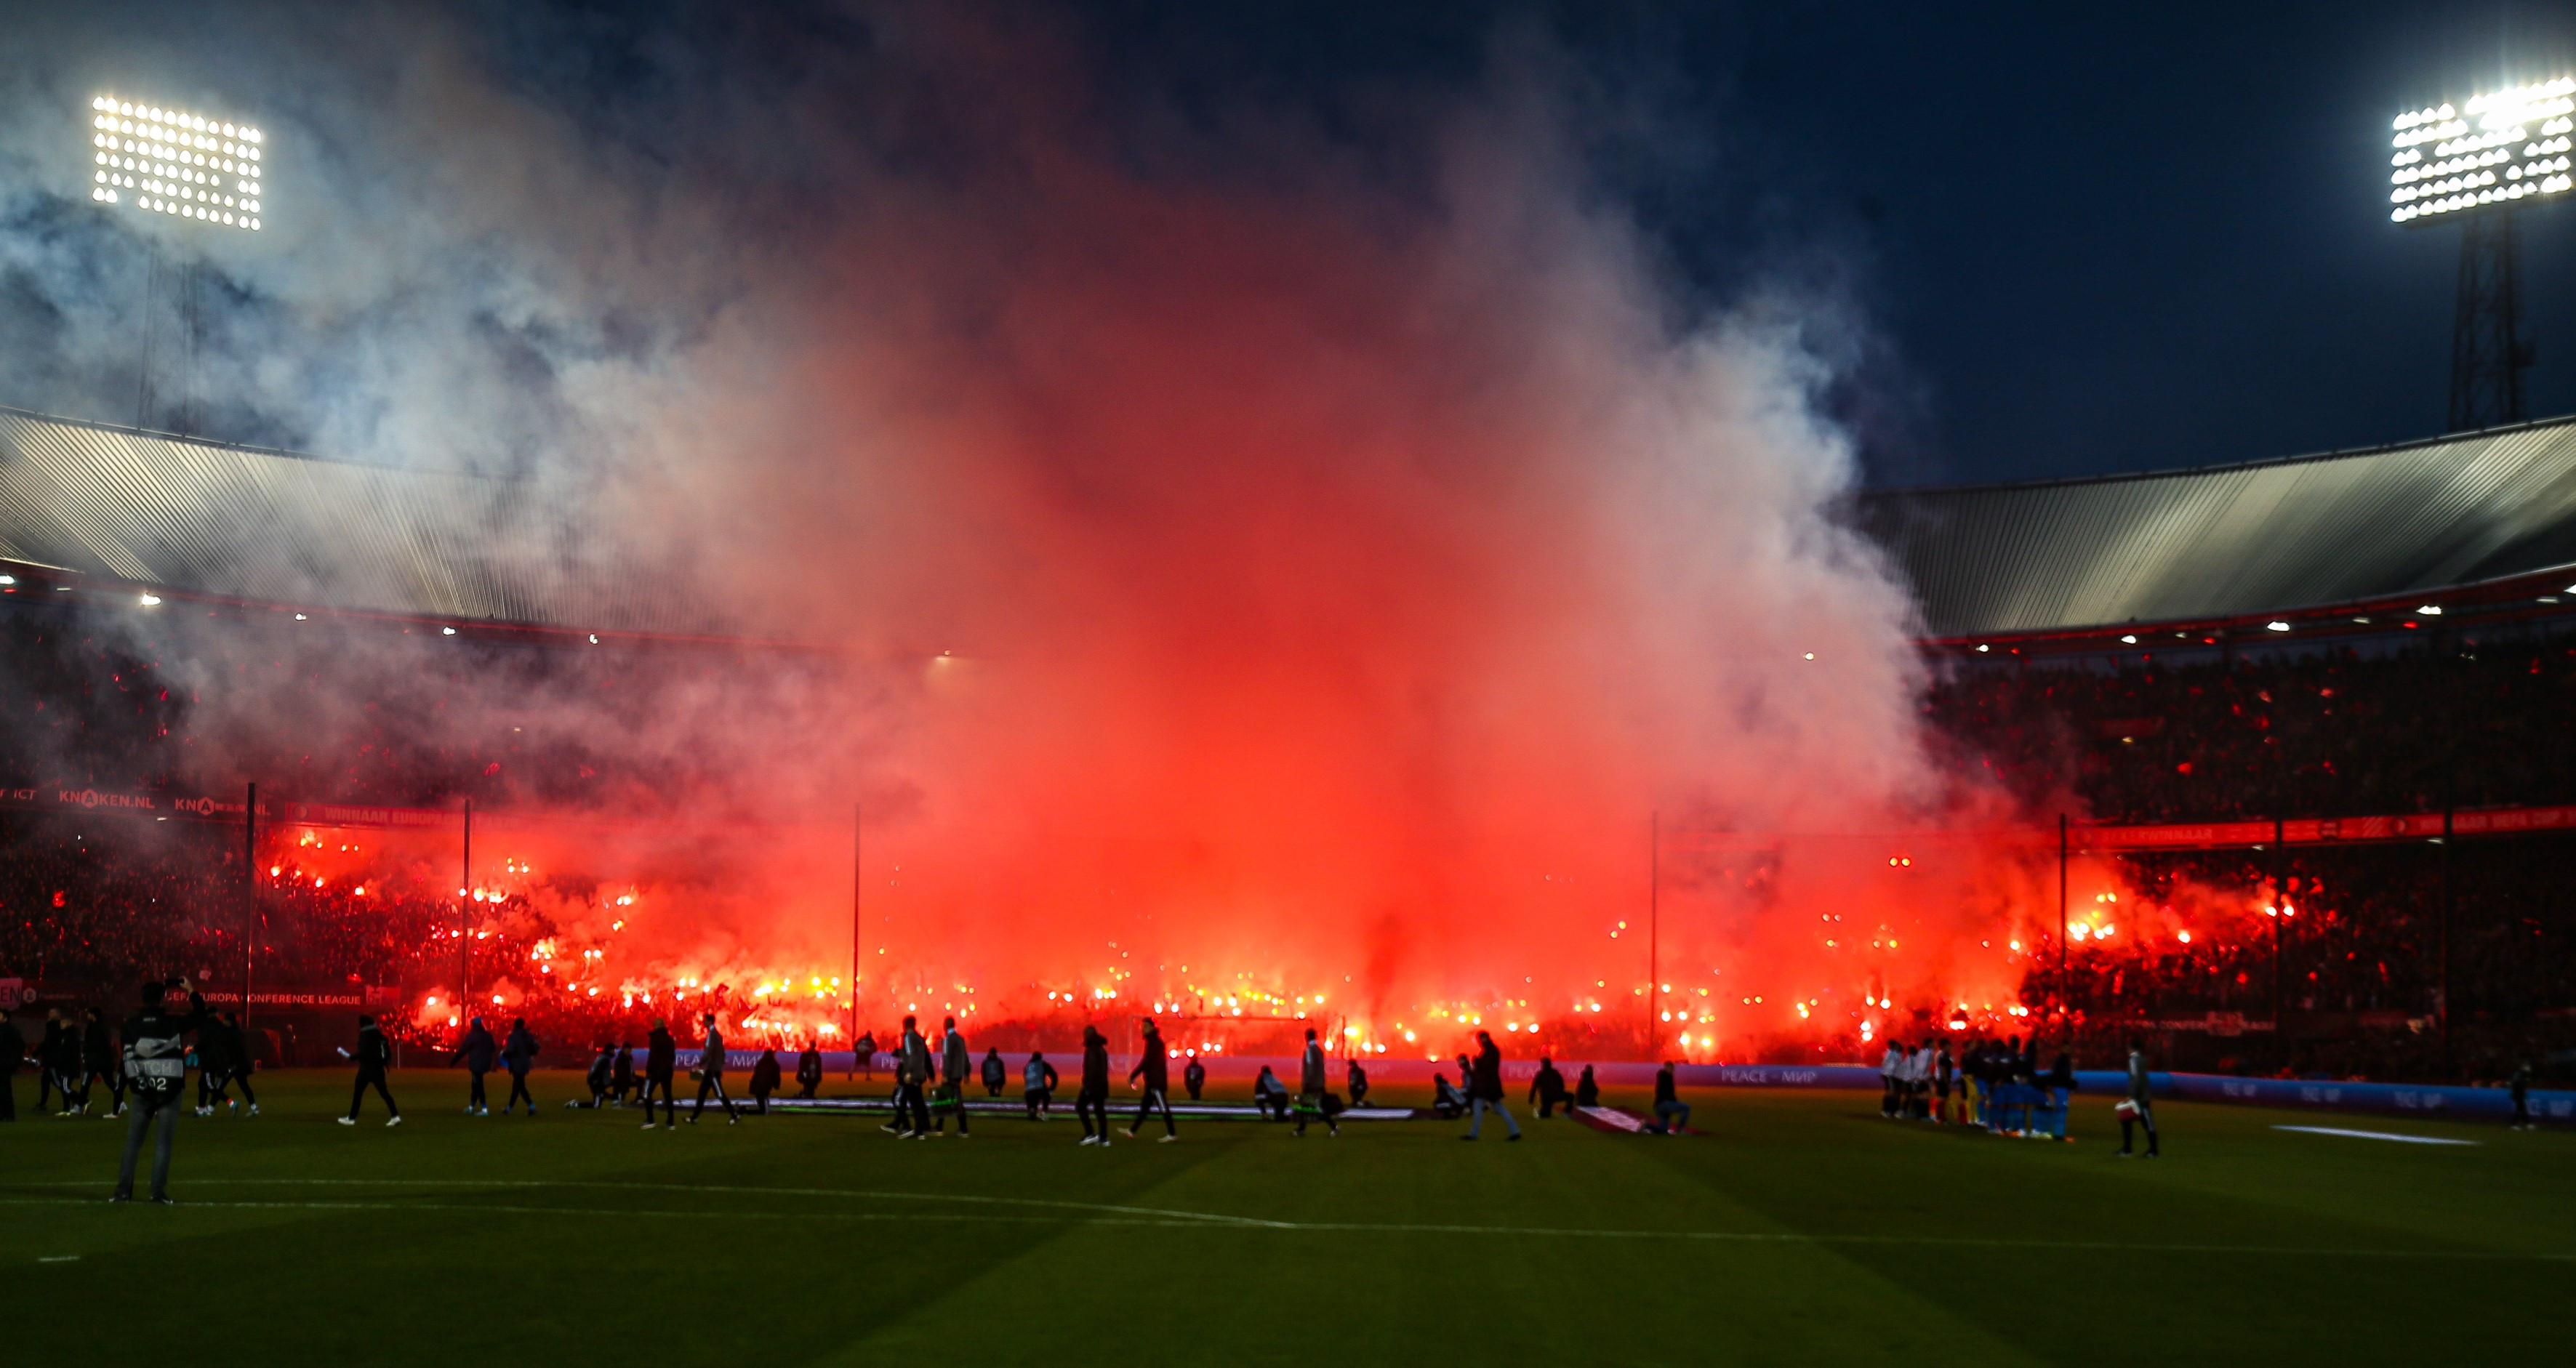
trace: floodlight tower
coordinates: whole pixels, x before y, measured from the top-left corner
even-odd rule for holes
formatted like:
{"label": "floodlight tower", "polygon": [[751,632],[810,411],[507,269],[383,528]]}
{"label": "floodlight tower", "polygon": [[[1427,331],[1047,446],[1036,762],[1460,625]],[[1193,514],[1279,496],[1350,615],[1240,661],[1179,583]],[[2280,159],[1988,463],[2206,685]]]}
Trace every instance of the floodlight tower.
{"label": "floodlight tower", "polygon": [[[264,227],[265,134],[258,127],[201,113],[102,93],[92,99],[92,201],[171,220],[182,232],[258,232]],[[198,337],[198,268],[193,256],[180,273],[180,300],[187,375],[180,426],[187,427],[194,396],[195,349]],[[137,422],[147,426],[152,376],[153,297],[159,294],[160,257],[155,244],[146,309]]]}
{"label": "floodlight tower", "polygon": [[2563,77],[2474,96],[2462,106],[2444,103],[2403,113],[2392,122],[2392,221],[2404,226],[2459,219],[2462,229],[2447,425],[2454,432],[2520,421],[2526,417],[2523,372],[2533,360],[2533,346],[2519,335],[2519,209],[2529,203],[2576,189],[2576,77]]}

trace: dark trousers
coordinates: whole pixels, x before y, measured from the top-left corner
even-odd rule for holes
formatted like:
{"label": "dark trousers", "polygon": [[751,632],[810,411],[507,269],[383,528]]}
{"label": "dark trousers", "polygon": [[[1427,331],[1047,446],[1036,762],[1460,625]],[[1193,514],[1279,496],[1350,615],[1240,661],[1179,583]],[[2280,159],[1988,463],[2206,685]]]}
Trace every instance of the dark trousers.
{"label": "dark trousers", "polygon": [[667,1127],[675,1122],[676,1110],[671,1078],[666,1075],[648,1076],[640,1095],[646,1115],[646,1126],[652,1125],[653,1099],[657,1089],[661,1096],[664,1115],[664,1123]]}
{"label": "dark trousers", "polygon": [[820,1079],[809,1080],[800,1079],[798,1097],[802,1099],[814,1099]]}
{"label": "dark trousers", "polygon": [[87,1070],[79,1079],[76,1104],[85,1107],[91,1099],[93,1083],[104,1082],[111,1092],[111,1111],[123,1108],[125,1082],[121,1071],[112,1068]]}
{"label": "dark trousers", "polygon": [[14,1061],[9,1061],[6,1074],[0,1074],[0,1122],[15,1122],[14,1078],[15,1072]]}
{"label": "dark trousers", "polygon": [[895,1097],[895,1116],[894,1123],[898,1130],[909,1130],[915,1133],[926,1133],[931,1127],[923,1088],[920,1084],[906,1083],[899,1085]]}
{"label": "dark trousers", "polygon": [[2512,1125],[2516,1127],[2527,1126],[2531,1120],[2526,1097],[2517,1095],[2513,1099],[2513,1108]]}
{"label": "dark trousers", "polygon": [[1044,1088],[1031,1088],[1025,1090],[1025,1100],[1029,1119],[1034,1120],[1040,1119],[1042,1110],[1048,1109],[1051,1099],[1050,1091]]}
{"label": "dark trousers", "polygon": [[55,1070],[48,1064],[39,1066],[37,1070],[39,1081],[39,1094],[34,1104],[35,1109],[41,1112],[46,1108],[55,1081]]}
{"label": "dark trousers", "polygon": [[[244,1100],[253,1106],[257,1106],[257,1100],[251,1084],[251,1069],[245,1066],[231,1072],[230,1081],[239,1085]],[[86,1097],[86,1089],[84,1089],[84,1101]]]}
{"label": "dark trousers", "polygon": [[2159,1154],[2159,1140],[2151,1109],[2146,1102],[2141,1099],[2138,1103],[2138,1116],[2134,1119],[2124,1116],[2121,1121],[2122,1135],[2122,1153],[2130,1152],[2132,1145],[2133,1128],[2140,1125],[2144,1127],[2148,1144],[2148,1154]]}
{"label": "dark trousers", "polygon": [[1157,1088],[1148,1088],[1143,1095],[1135,1118],[1128,1129],[1131,1135],[1141,1128],[1159,1106],[1168,1134],[1176,1134],[1176,1128],[1165,1090]]}
{"label": "dark trousers", "polygon": [[517,1070],[511,1070],[512,1087],[504,1105],[505,1114],[518,1102],[525,1100],[532,1115],[535,1109],[533,1095],[527,1090],[527,1073]]}
{"label": "dark trousers", "polygon": [[693,1120],[703,1111],[710,1091],[717,1097],[729,1118],[738,1118],[734,1103],[725,1091],[720,1074],[702,1074],[692,1113]]}
{"label": "dark trousers", "polygon": [[360,1070],[354,1083],[349,1116],[353,1120],[358,1116],[363,1097],[371,1085],[383,1101],[390,1116],[399,1116],[399,1110],[387,1087],[386,1075],[381,1069],[367,1068]]}
{"label": "dark trousers", "polygon": [[1331,1132],[1338,1134],[1338,1125],[1334,1118],[1324,1111],[1324,1091],[1314,1090],[1302,1094],[1296,1109],[1297,1115],[1295,1130],[1297,1134],[1303,1134],[1310,1119],[1321,1119]]}
{"label": "dark trousers", "polygon": [[1075,1103],[1075,1110],[1086,1137],[1093,1135],[1095,1120],[1098,1127],[1097,1133],[1104,1138],[1108,1135],[1108,1125],[1106,1119],[1105,1094],[1083,1092],[1078,1094]]}
{"label": "dark trousers", "polygon": [[470,1084],[469,1093],[469,1108],[480,1111],[488,1111],[488,1100],[485,1084],[485,1071],[469,1069]]}
{"label": "dark trousers", "polygon": [[944,1132],[948,1111],[953,1109],[959,1125],[961,1136],[969,1133],[967,1111],[962,1081],[944,1085],[945,1105],[932,1123],[935,1130]]}
{"label": "dark trousers", "polygon": [[1562,1107],[1571,1114],[1572,1106],[1570,1099],[1563,1094],[1551,1095],[1542,1094],[1539,1098],[1537,1114],[1540,1119],[1547,1119],[1551,1117],[1554,1109]]}
{"label": "dark trousers", "polygon": [[156,1199],[166,1197],[168,1175],[175,1142],[175,1130],[182,1104],[182,1092],[176,1088],[165,1094],[138,1093],[129,1114],[129,1128],[123,1150],[115,1194],[120,1197],[132,1197],[136,1169],[147,1131],[157,1128],[149,1194]]}

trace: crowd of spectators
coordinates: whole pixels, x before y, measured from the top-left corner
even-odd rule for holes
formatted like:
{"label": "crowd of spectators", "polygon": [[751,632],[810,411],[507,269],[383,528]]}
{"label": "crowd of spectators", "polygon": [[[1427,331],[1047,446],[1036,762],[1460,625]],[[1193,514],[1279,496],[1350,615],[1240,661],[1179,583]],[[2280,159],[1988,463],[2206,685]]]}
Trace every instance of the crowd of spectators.
{"label": "crowd of spectators", "polygon": [[1986,770],[2041,811],[2075,800],[2097,819],[2141,821],[2335,817],[2558,803],[2576,798],[2576,663],[2576,638],[2561,634],[2454,640],[2429,634],[2421,644],[2232,656],[2131,654],[2059,664],[1978,664],[1939,681],[1926,697],[1926,715],[1960,764]]}
{"label": "crowd of spectators", "polygon": [[[2063,982],[2054,955],[2035,958],[2024,1000],[2063,1004],[2086,1057],[2109,1057],[2138,1023],[2222,1022],[2173,1037],[2194,1066],[2293,1076],[2440,1078],[2505,1076],[2526,1056],[2545,1073],[2576,1080],[2576,904],[2564,876],[2576,837],[2528,835],[2422,843],[2123,856],[2132,888],[2155,904],[2174,900],[2180,885],[2250,891],[2238,924],[2207,927],[2191,942],[2151,935],[2070,945]],[[1926,697],[1926,713],[1956,764],[1992,777],[2033,809],[2133,822],[2365,816],[2576,803],[2576,638],[2564,633],[2425,632],[2417,639],[2320,649],[1981,663],[1943,678]],[[2295,915],[2266,916],[2277,886]]]}

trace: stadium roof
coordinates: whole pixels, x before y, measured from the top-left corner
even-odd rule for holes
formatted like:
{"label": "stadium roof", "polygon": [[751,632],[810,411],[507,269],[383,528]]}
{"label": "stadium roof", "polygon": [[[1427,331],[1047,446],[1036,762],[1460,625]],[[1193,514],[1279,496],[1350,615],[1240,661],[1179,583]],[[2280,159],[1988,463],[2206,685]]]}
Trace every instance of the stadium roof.
{"label": "stadium roof", "polygon": [[98,425],[0,407],[0,560],[209,596],[407,616],[644,633],[700,634],[717,626],[659,576],[572,534],[539,486],[473,474],[395,469]]}
{"label": "stadium roof", "polygon": [[[2411,595],[2576,564],[2576,416],[2386,447],[2235,465],[2087,479],[1865,493],[1859,515],[1920,596],[1925,634],[1935,639],[2073,633],[2134,623],[2204,622]],[[425,618],[667,635],[721,635],[722,620],[638,557],[573,534],[537,485],[466,473],[394,469],[93,424],[0,407],[0,560],[215,597]]]}
{"label": "stadium roof", "polygon": [[2251,463],[2087,479],[1895,491],[1864,495],[1859,515],[1919,594],[1926,634],[1934,638],[2062,632],[2132,623],[2206,621],[2395,597],[2529,574],[2576,562],[2576,418],[2557,419],[2372,449]]}

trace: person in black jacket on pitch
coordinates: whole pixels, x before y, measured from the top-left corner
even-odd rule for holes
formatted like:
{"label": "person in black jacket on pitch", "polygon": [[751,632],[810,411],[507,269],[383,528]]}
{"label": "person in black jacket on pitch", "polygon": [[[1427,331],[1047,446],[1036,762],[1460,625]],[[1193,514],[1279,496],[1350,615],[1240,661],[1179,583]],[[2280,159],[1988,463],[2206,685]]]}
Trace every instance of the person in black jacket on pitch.
{"label": "person in black jacket on pitch", "polygon": [[[202,1027],[208,1019],[204,1003],[186,978],[146,982],[141,990],[141,1010],[122,1027],[126,1068],[134,1096],[129,1108],[129,1126],[112,1201],[132,1200],[135,1170],[146,1134],[157,1127],[150,1194],[153,1204],[170,1205],[167,1183],[179,1113],[184,1104],[186,1035]],[[164,1010],[164,995],[171,986],[188,992],[190,1013],[183,1018]]]}
{"label": "person in black jacket on pitch", "polygon": [[595,1055],[586,1069],[585,1082],[590,1095],[588,1100],[570,1099],[564,1104],[567,1109],[603,1109],[607,1106],[613,1084],[615,1068],[615,1056],[611,1046],[603,1043],[597,1046]]}
{"label": "person in black jacket on pitch", "polygon": [[1106,1116],[1105,1102],[1110,1084],[1110,1069],[1105,1039],[1095,1027],[1086,1024],[1084,1028],[1081,1082],[1075,1105],[1076,1114],[1084,1133],[1080,1143],[1084,1145],[1106,1145],[1111,1142]]}
{"label": "person in black jacket on pitch", "polygon": [[676,1108],[673,1090],[675,1063],[675,1044],[664,1019],[657,1017],[648,1036],[645,1081],[641,1096],[646,1115],[643,1129],[651,1129],[653,1098],[657,1089],[662,1097],[664,1113],[663,1129],[674,1129]]}
{"label": "person in black jacket on pitch", "polygon": [[781,1082],[781,1071],[774,1047],[764,1047],[750,1074],[749,1089],[759,1115],[767,1115],[769,1097],[778,1090]]}
{"label": "person in black jacket on pitch", "polygon": [[247,1034],[242,1027],[237,1011],[221,1012],[219,1023],[210,1023],[210,1029],[220,1031],[221,1052],[224,1075],[217,1080],[215,1095],[231,1106],[240,1105],[224,1096],[227,1085],[238,1085],[242,1095],[240,1101],[248,1104],[248,1116],[257,1117],[260,1111],[251,1080],[253,1070]]}
{"label": "person in black jacket on pitch", "polygon": [[26,1059],[27,1043],[23,1034],[8,1018],[5,1009],[0,1009],[0,1122],[15,1122],[14,1078]]}
{"label": "person in black jacket on pitch", "polygon": [[798,1098],[812,1100],[824,1076],[822,1056],[815,1041],[810,1036],[807,1046],[799,1053],[795,1076],[799,1087]]}
{"label": "person in black jacket on pitch", "polygon": [[527,1076],[541,1047],[523,1018],[515,1018],[504,1044],[503,1060],[512,1078],[511,1092],[505,1100],[504,1115],[508,1114],[513,1105],[524,1099],[531,1119],[537,1114],[533,1097],[527,1086]]}
{"label": "person in black jacket on pitch", "polygon": [[1509,1128],[1509,1139],[1515,1141],[1521,1138],[1517,1123],[1505,1107],[1499,1049],[1488,1032],[1477,1032],[1478,1051],[1472,1064],[1467,1092],[1470,1103],[1471,1130],[1461,1139],[1473,1141],[1479,1137],[1482,1119],[1487,1112],[1498,1114]]}
{"label": "person in black jacket on pitch", "polygon": [[1346,1062],[1346,1086],[1349,1093],[1349,1106],[1354,1109],[1364,1105],[1371,1085],[1368,1075],[1355,1055]]}
{"label": "person in black jacket on pitch", "polygon": [[70,1030],[62,1007],[49,1008],[42,1036],[37,1046],[35,1057],[39,1073],[39,1095],[35,1105],[38,1111],[45,1110],[51,1097],[59,1090],[62,1108],[68,1112],[71,1106],[70,1087],[65,1075],[69,1072],[63,1061],[65,1040]]}
{"label": "person in black jacket on pitch", "polygon": [[1201,1100],[1207,1072],[1195,1051],[1190,1051],[1183,1072],[1184,1087],[1190,1099],[1194,1102]]}
{"label": "person in black jacket on pitch", "polygon": [[1527,1101],[1536,1107],[1536,1114],[1539,1119],[1549,1119],[1555,1108],[1566,1107],[1570,1110],[1569,1097],[1562,1074],[1553,1066],[1552,1059],[1543,1057],[1527,1095]]}
{"label": "person in black jacket on pitch", "polygon": [[122,1115],[125,1105],[125,1083],[112,1034],[99,1008],[94,1006],[86,1009],[82,1040],[83,1075],[81,1081],[81,1101],[85,1110],[93,1082],[104,1082],[110,1090],[112,1105],[107,1117]]}
{"label": "person in black jacket on pitch", "polygon": [[980,1065],[981,1081],[987,1088],[989,1097],[998,1097],[1007,1081],[1008,1069],[998,1054],[998,1047],[988,1047],[988,1054]]}
{"label": "person in black jacket on pitch", "polygon": [[631,1094],[640,1091],[640,1081],[635,1069],[632,1045],[621,1040],[617,1046],[611,1074],[611,1090],[613,1098],[621,1106],[627,1105]]}
{"label": "person in black jacket on pitch", "polygon": [[488,1115],[488,1099],[485,1087],[485,1075],[493,1068],[497,1055],[496,1043],[478,1014],[470,1018],[467,1032],[448,1062],[451,1067],[461,1062],[468,1068],[470,1077],[469,1101],[465,1112],[472,1115]]}
{"label": "person in black jacket on pitch", "polygon": [[1691,1113],[1690,1106],[1678,1100],[1675,1084],[1675,1063],[1666,1060],[1655,1076],[1653,1110],[1655,1121],[1646,1128],[1650,1132],[1669,1135],[1677,1135],[1688,1129]]}
{"label": "person in black jacket on pitch", "polygon": [[391,1061],[391,1051],[375,1018],[364,1014],[359,1017],[359,1037],[355,1053],[341,1052],[355,1060],[357,1070],[349,1115],[339,1119],[339,1124],[355,1126],[367,1088],[373,1086],[389,1111],[388,1127],[399,1126],[401,1119],[398,1107],[391,1095],[387,1083],[387,1070]]}
{"label": "person in black jacket on pitch", "polygon": [[1140,1062],[1128,1077],[1131,1084],[1141,1079],[1143,1084],[1139,1110],[1126,1133],[1131,1140],[1137,1138],[1137,1130],[1159,1106],[1168,1132],[1160,1141],[1167,1144],[1177,1139],[1176,1127],[1168,1100],[1168,1058],[1164,1042],[1154,1021],[1147,1017],[1142,1023],[1143,1037]]}
{"label": "person in black jacket on pitch", "polygon": [[1572,1106],[1579,1108],[1597,1107],[1600,1103],[1600,1092],[1591,1064],[1583,1067],[1575,1087]]}

